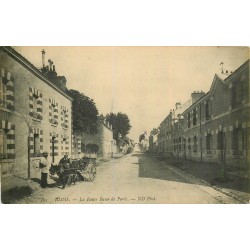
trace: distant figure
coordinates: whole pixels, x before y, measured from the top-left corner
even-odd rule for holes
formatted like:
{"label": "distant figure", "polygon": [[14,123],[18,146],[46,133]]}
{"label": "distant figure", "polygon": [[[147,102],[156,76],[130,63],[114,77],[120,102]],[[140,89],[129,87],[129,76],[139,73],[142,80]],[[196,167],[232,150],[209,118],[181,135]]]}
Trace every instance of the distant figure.
{"label": "distant figure", "polygon": [[46,151],[43,152],[43,157],[41,159],[39,165],[40,170],[41,168],[41,186],[42,188],[46,188],[48,184],[47,181],[49,170],[51,164],[48,159],[48,152]]}

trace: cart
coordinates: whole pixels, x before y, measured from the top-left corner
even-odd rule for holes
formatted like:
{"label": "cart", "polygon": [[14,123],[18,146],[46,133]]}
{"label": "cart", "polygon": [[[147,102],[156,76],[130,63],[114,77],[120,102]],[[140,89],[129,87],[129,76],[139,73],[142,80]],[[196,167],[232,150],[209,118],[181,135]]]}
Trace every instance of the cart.
{"label": "cart", "polygon": [[59,179],[63,186],[64,189],[66,185],[70,185],[73,183],[85,181],[87,182],[91,182],[95,180],[96,174],[96,158],[84,157],[81,159],[75,160],[71,160],[70,163],[62,164],[60,164],[56,166],[52,166],[50,169],[50,174],[52,175],[57,174],[59,178]]}
{"label": "cart", "polygon": [[85,181],[89,181],[91,182],[95,180],[96,174],[96,158],[84,157],[81,159],[76,161],[76,166],[77,164],[76,171],[83,176],[84,180]]}

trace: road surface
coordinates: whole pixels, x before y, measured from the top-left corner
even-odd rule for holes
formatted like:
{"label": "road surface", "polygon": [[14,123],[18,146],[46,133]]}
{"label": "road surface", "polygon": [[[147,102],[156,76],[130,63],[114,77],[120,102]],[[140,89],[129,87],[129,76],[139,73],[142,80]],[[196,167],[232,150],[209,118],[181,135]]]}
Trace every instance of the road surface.
{"label": "road surface", "polygon": [[61,189],[61,186],[54,186],[52,180],[50,180],[52,188],[40,189],[38,183],[36,183],[38,187],[32,195],[19,201],[19,203],[122,203],[135,203],[139,204],[152,203],[160,204],[164,203],[171,204],[203,204],[236,203],[236,201],[225,195],[204,184],[197,184],[174,171],[172,166],[168,166],[161,162],[152,158],[145,153],[138,151],[118,159],[112,159],[111,161],[102,163],[97,169],[97,175],[94,182],[79,182],[64,189]]}

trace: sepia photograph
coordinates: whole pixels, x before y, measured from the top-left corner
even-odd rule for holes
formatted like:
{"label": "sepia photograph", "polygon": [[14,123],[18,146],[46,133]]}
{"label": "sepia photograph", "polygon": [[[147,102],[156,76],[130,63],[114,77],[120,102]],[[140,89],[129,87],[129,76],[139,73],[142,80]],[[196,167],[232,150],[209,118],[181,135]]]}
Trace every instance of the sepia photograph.
{"label": "sepia photograph", "polygon": [[0,155],[1,177],[1,203],[6,204],[250,204],[250,138],[249,47],[238,46],[0,46]]}
{"label": "sepia photograph", "polygon": [[232,4],[227,1],[169,0],[139,1],[134,0],[120,1],[109,0],[75,1],[47,1],[35,2],[30,0],[18,1],[1,1],[0,76],[0,231],[2,249],[75,249],[83,247],[89,249],[169,249],[173,250],[186,249],[244,249],[249,245],[250,163],[250,141],[249,44],[249,10],[246,0],[240,0]]}

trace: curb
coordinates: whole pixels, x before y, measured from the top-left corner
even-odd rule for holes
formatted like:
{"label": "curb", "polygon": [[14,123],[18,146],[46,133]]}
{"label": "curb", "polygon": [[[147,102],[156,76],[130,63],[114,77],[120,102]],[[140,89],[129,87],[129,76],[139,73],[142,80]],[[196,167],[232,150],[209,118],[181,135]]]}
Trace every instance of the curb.
{"label": "curb", "polygon": [[[212,188],[217,191],[234,199],[243,204],[250,204],[240,198],[239,196],[233,194],[226,191],[221,188],[212,185],[208,182],[182,170],[174,166],[170,165],[167,165],[164,161],[164,163],[159,160],[154,158],[155,157],[151,157],[149,158],[153,159],[158,162],[165,167],[167,167],[171,170],[177,173],[178,175],[180,172],[182,177],[187,179],[190,182],[194,184],[203,184]],[[192,178],[196,180],[191,180]]]}

